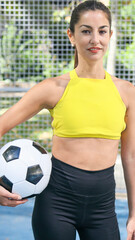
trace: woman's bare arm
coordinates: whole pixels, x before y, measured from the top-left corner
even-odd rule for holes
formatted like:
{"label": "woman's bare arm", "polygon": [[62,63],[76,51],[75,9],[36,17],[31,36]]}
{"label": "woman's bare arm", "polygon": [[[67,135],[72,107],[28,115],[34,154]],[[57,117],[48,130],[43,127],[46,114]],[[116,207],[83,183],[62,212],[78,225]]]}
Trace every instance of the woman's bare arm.
{"label": "woman's bare arm", "polygon": [[[16,126],[29,119],[40,111],[41,109],[46,108],[53,108],[61,96],[62,92],[64,88],[60,86],[57,82],[57,79],[53,78],[51,79],[47,79],[36,85],[32,88],[24,95],[20,101],[19,101],[2,115],[0,118],[0,137],[1,137],[10,130]],[[6,206],[10,206],[14,207],[20,204],[24,204],[27,200],[20,200],[20,196],[16,194],[11,193],[5,189],[1,186],[0,187],[0,205]]]}
{"label": "woman's bare arm", "polygon": [[135,87],[131,84],[129,83],[127,87],[127,91],[128,107],[125,120],[126,120],[127,126],[126,130],[122,133],[121,142],[121,155],[124,173],[127,190],[128,199],[129,211],[129,217],[128,221],[127,228],[128,235],[127,240],[132,240],[135,233]]}
{"label": "woman's bare arm", "polygon": [[41,109],[46,108],[51,108],[56,104],[58,96],[58,94],[56,82],[54,79],[47,79],[38,84],[37,84],[32,88],[24,95],[20,101],[19,101],[2,115],[0,118],[0,137],[1,137],[7,132],[13,128],[17,125],[29,119],[33,116],[37,114]]}

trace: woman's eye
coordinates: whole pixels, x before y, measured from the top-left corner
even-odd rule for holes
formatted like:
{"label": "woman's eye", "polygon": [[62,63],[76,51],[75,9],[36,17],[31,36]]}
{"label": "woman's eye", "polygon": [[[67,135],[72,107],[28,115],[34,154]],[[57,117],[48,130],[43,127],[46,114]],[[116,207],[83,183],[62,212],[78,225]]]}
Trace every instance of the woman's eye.
{"label": "woman's eye", "polygon": [[105,31],[100,31],[100,34],[105,34],[107,32]]}
{"label": "woman's eye", "polygon": [[83,30],[82,33],[88,34],[92,33],[88,30]]}

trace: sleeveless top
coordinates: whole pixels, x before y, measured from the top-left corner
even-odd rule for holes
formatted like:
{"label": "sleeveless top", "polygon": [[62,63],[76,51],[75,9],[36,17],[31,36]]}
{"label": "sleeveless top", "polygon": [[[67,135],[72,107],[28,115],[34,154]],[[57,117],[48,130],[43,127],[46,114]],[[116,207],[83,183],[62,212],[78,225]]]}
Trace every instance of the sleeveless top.
{"label": "sleeveless top", "polygon": [[75,69],[70,72],[70,80],[61,98],[58,102],[53,109],[49,109],[50,113],[53,118],[52,125],[53,130],[53,134],[60,137],[68,137],[72,138],[79,137],[85,137],[113,139],[120,139],[121,133],[126,127],[124,119],[125,117],[126,107],[109,73],[105,72],[106,74],[105,79],[98,79],[82,78],[78,77]]}

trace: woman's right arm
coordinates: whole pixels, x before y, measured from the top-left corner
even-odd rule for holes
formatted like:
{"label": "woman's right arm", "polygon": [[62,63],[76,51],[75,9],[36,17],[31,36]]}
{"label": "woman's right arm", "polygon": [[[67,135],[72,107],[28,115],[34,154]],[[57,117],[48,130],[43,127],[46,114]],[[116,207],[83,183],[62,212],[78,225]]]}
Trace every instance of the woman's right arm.
{"label": "woman's right arm", "polygon": [[19,101],[3,114],[0,118],[0,137],[1,137],[10,130],[16,126],[29,119],[33,116],[37,114],[38,112],[44,108],[53,108],[57,101],[57,87],[55,81],[52,79],[47,79],[37,84],[26,93]]}
{"label": "woman's right arm", "polygon": [[[29,119],[33,116],[37,114],[38,112],[44,108],[53,108],[59,99],[59,91],[60,89],[56,82],[54,78],[50,79],[48,79],[41,82],[37,84],[32,88],[13,106],[8,110],[1,116],[0,117],[0,138],[6,133],[10,130],[16,126]],[[0,186],[0,205],[7,206],[11,206],[13,207],[26,202],[26,200],[20,200],[19,201],[20,197],[19,195],[8,192],[7,190]]]}

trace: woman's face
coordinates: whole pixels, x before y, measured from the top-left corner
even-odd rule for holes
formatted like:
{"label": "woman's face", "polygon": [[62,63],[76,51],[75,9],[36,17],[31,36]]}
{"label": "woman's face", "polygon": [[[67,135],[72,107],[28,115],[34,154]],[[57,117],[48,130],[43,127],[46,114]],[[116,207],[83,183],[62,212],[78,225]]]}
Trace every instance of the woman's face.
{"label": "woman's face", "polygon": [[109,22],[105,13],[100,10],[93,11],[89,10],[91,11],[84,12],[81,16],[79,21],[75,26],[75,30],[73,34],[69,29],[68,34],[70,40],[75,46],[77,50],[79,59],[81,57],[84,59],[89,60],[96,61],[100,59],[104,56],[108,46],[112,32],[110,34],[110,26]]}

